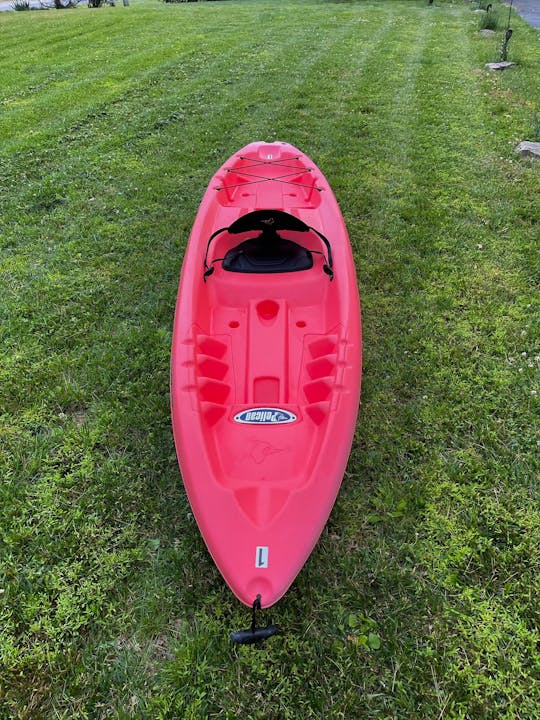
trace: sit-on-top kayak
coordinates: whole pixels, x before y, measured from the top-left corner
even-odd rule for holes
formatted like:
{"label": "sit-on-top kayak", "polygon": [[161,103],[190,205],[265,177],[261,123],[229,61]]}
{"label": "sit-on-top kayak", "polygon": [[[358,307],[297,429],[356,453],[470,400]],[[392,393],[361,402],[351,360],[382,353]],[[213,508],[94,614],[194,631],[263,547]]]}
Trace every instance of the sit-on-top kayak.
{"label": "sit-on-top kayak", "polygon": [[351,249],[341,211],[325,177],[309,158],[289,144],[254,142],[235,154],[217,171],[205,193],[191,233],[182,269],[174,323],[171,366],[172,424],[181,473],[194,516],[215,563],[235,595],[248,606],[269,607],[286,592],[313,549],[328,518],[340,486],[351,449],[360,396],[361,362],[360,304]]}

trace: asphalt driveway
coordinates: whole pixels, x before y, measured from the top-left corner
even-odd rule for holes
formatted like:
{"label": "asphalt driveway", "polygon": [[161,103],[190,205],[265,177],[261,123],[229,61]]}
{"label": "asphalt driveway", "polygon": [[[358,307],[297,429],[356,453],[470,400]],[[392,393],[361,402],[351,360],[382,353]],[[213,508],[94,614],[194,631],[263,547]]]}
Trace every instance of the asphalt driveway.
{"label": "asphalt driveway", "polygon": [[[13,10],[14,0],[0,0],[0,11],[8,11]],[[29,0],[31,8],[39,9],[41,6],[39,0]]]}
{"label": "asphalt driveway", "polygon": [[535,28],[540,28],[540,0],[514,0],[513,6],[526,21]]}

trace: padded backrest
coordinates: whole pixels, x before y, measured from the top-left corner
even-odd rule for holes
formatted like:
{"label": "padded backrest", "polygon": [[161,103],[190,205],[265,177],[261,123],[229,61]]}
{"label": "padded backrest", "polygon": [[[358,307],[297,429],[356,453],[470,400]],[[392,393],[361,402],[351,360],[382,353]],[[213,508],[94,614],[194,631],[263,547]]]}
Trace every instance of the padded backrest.
{"label": "padded backrest", "polygon": [[269,209],[254,211],[240,217],[229,226],[228,232],[234,234],[239,234],[244,232],[272,230],[276,231],[283,230],[287,230],[303,232],[308,232],[310,228],[303,221],[292,215],[284,211]]}

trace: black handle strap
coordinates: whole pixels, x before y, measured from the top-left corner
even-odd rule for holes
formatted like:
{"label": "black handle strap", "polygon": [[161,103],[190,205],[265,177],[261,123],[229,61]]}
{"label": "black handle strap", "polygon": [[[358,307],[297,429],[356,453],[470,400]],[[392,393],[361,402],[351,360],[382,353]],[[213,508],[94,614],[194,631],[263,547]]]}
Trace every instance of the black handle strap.
{"label": "black handle strap", "polygon": [[229,227],[223,227],[223,228],[216,230],[210,237],[207,243],[207,245],[204,260],[204,275],[203,275],[205,282],[207,277],[213,273],[214,269],[213,265],[208,266],[208,256],[211,244],[214,239],[223,232],[228,231]]}
{"label": "black handle strap", "polygon": [[328,239],[319,231],[315,228],[309,226],[309,229],[316,233],[316,234],[323,242],[326,247],[327,253],[327,261],[323,268],[324,272],[329,276],[330,280],[334,279],[333,263],[333,259],[331,245]]}

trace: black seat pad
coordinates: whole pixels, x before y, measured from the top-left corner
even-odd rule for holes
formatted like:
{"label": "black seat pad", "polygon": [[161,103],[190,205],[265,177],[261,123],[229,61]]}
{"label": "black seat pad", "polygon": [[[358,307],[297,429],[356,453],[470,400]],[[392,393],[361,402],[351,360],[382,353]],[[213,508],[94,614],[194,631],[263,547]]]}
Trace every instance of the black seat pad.
{"label": "black seat pad", "polygon": [[268,234],[263,232],[260,236],[246,240],[228,251],[223,259],[222,266],[226,271],[245,273],[275,273],[294,272],[313,268],[313,258],[311,252],[297,243],[280,237],[277,233]]}

